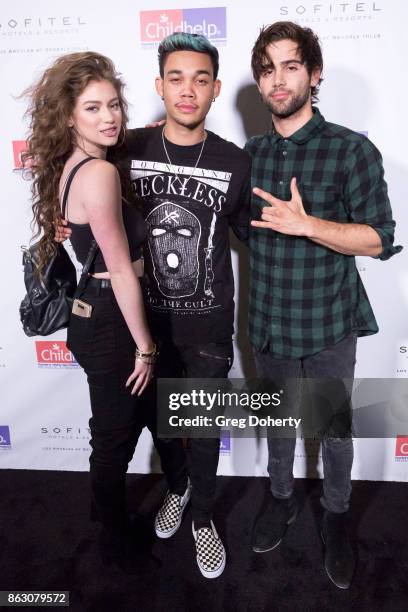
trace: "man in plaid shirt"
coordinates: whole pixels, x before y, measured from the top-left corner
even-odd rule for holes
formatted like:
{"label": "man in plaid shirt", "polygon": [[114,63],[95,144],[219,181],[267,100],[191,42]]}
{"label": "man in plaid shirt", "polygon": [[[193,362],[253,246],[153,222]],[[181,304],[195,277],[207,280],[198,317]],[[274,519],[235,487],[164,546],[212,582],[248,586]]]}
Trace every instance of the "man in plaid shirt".
{"label": "man in plaid shirt", "polygon": [[[312,105],[317,99],[323,65],[322,53],[317,36],[311,30],[289,22],[278,22],[262,30],[252,51],[252,69],[261,97],[272,114],[273,126],[268,134],[250,139],[246,147],[253,159],[252,182],[251,278],[249,329],[259,376],[277,381],[287,380],[286,401],[291,411],[299,411],[301,377],[343,380],[343,389],[348,403],[354,371],[357,337],[376,333],[379,329],[355,264],[355,256],[370,256],[385,260],[402,249],[393,245],[394,227],[380,153],[368,139],[341,126],[326,122],[317,108]],[[348,588],[353,576],[355,561],[346,526],[351,490],[351,475],[353,448],[349,424],[340,434],[338,428],[322,438],[324,477],[322,504],[325,510],[322,531],[325,548],[325,568],[331,580],[340,588]],[[255,523],[252,546],[255,552],[264,552],[278,546],[297,514],[297,504],[293,492],[293,463],[296,437],[278,438],[268,435],[269,467],[272,494],[267,507]]]}

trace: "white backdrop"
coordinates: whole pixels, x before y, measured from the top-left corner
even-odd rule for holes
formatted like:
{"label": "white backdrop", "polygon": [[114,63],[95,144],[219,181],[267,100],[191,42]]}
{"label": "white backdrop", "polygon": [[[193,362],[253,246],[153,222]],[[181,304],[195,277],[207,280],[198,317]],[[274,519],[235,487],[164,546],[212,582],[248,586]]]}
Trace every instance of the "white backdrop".
{"label": "white backdrop", "polygon": [[[23,1],[0,8],[0,32],[1,106],[3,153],[0,159],[2,194],[0,244],[3,288],[0,304],[0,386],[0,468],[83,470],[88,469],[88,394],[84,376],[65,347],[65,331],[45,339],[24,337],[18,315],[18,307],[24,293],[20,247],[30,239],[29,186],[19,171],[19,151],[27,133],[22,118],[27,103],[17,97],[59,54],[89,49],[111,56],[128,84],[127,96],[131,103],[131,127],[162,116],[162,104],[152,87],[157,72],[156,42],[176,28],[207,34],[220,49],[222,92],[208,116],[208,128],[241,146],[248,136],[268,130],[270,121],[256,96],[250,71],[250,52],[261,25],[288,18],[316,30],[322,40],[325,67],[319,107],[326,119],[367,134],[382,152],[394,215],[398,223],[397,242],[404,244],[407,218],[406,153],[407,130],[404,118],[407,91],[405,63],[408,4],[403,0],[379,0],[375,2],[321,2],[284,0],[271,3],[243,0],[214,1],[118,0],[113,4],[107,0],[71,0],[65,7],[50,0]],[[408,281],[407,250],[385,263],[361,257],[358,266],[380,326],[380,334],[359,341],[356,376],[388,378],[408,377],[408,336],[407,323]],[[400,438],[356,440],[353,478],[408,481],[408,421],[401,420]],[[266,447],[264,441],[229,439],[227,431],[222,440],[220,474],[257,475],[266,474]],[[238,303],[237,348],[232,377],[247,371],[249,348],[245,338],[246,256],[242,250],[234,253]],[[321,476],[321,460],[317,446],[298,441],[295,468],[296,476]],[[129,471],[146,472],[159,469],[148,432],[143,433]]]}

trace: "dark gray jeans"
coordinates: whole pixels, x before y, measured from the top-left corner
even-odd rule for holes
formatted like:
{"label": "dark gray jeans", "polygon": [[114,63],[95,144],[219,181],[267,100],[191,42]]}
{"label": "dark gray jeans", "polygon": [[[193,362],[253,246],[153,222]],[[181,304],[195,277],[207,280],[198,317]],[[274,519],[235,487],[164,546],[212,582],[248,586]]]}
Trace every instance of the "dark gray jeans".
{"label": "dark gray jeans", "polygon": [[[259,378],[277,381],[289,381],[287,387],[290,394],[286,398],[290,405],[290,415],[295,416],[299,415],[301,395],[301,378],[320,379],[320,385],[329,379],[344,380],[343,390],[346,387],[346,394],[350,395],[356,360],[356,334],[351,334],[338,343],[316,354],[299,359],[276,359],[267,351],[254,353]],[[351,471],[353,460],[353,445],[350,428],[349,433],[340,437],[322,436],[322,454],[324,473],[322,504],[325,509],[331,512],[340,513],[348,510],[351,491]],[[292,494],[294,481],[293,476],[293,464],[296,441],[296,437],[280,438],[268,436],[268,447],[269,455],[268,468],[273,496],[280,499],[287,498]]]}

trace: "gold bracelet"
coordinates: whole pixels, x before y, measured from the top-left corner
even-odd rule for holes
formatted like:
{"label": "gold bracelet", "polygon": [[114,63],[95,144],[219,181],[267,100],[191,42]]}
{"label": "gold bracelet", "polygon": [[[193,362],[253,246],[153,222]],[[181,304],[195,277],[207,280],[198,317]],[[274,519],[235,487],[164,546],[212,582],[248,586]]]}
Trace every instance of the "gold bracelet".
{"label": "gold bracelet", "polygon": [[146,358],[138,357],[138,355],[135,359],[135,361],[138,361],[147,365],[154,365],[156,361],[155,356],[152,361],[147,361]]}
{"label": "gold bracelet", "polygon": [[150,351],[148,351],[144,352],[139,350],[137,346],[135,351],[136,357],[152,357],[156,355],[158,353],[156,344],[154,342],[153,344],[153,349]]}

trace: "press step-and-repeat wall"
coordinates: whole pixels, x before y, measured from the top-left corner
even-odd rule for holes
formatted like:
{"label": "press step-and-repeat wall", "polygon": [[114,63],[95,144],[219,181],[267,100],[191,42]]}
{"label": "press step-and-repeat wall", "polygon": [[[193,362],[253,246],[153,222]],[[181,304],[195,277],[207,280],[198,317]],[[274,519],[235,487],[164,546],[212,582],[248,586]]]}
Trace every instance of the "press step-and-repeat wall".
{"label": "press step-and-repeat wall", "polygon": [[[89,453],[89,397],[84,375],[65,346],[65,331],[45,339],[24,337],[17,310],[24,293],[20,245],[28,244],[30,218],[29,183],[22,177],[20,157],[27,131],[23,119],[27,101],[17,97],[58,55],[83,50],[97,50],[112,58],[126,80],[132,128],[163,116],[163,106],[153,87],[157,69],[157,45],[164,36],[179,30],[205,34],[220,50],[222,90],[208,117],[207,128],[243,147],[247,137],[269,130],[270,120],[257,95],[250,70],[250,53],[261,26],[279,20],[292,20],[316,30],[322,42],[325,68],[319,106],[325,118],[367,135],[382,152],[393,210],[398,224],[397,243],[405,244],[407,221],[406,93],[406,24],[408,20],[408,4],[403,0],[382,0],[362,2],[287,0],[273,2],[238,0],[217,1],[117,0],[113,4],[105,0],[72,1],[64,4],[47,0],[3,4],[0,10],[1,127],[2,145],[0,168],[2,197],[0,253],[2,287],[0,305],[0,468],[87,470]],[[371,378],[408,378],[408,335],[407,322],[408,280],[407,250],[387,262],[366,258],[358,259],[358,267],[375,312],[381,333],[359,341],[356,376]],[[408,422],[402,414],[400,430],[392,438],[356,439],[353,478],[408,481]],[[234,439],[227,430],[223,431],[219,474],[266,475],[267,452],[264,439]],[[231,375],[236,378],[251,371],[250,350],[246,336],[247,280],[247,252],[233,243],[233,258],[236,280],[237,325],[235,362]],[[295,475],[321,476],[321,459],[318,442],[297,440]],[[159,467],[148,432],[143,433],[129,470],[133,472],[157,471]]]}

